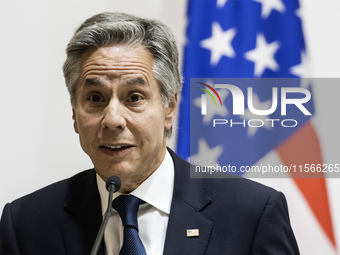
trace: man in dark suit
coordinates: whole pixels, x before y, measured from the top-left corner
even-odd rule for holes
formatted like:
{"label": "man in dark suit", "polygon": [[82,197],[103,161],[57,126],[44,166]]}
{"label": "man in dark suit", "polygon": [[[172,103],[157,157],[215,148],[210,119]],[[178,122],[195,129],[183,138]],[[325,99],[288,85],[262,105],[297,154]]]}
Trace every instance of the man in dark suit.
{"label": "man in dark suit", "polygon": [[[79,134],[81,146],[93,162],[95,168],[80,173],[66,180],[56,183],[17,200],[5,206],[0,225],[0,254],[73,254],[89,254],[100,226],[107,199],[107,193],[104,188],[106,179],[113,175],[119,176],[122,183],[121,188],[114,198],[129,194],[144,201],[139,207],[138,214],[139,235],[145,252],[150,255],[166,254],[170,255],[187,254],[299,254],[298,248],[290,225],[287,206],[283,194],[267,187],[243,178],[234,177],[219,179],[190,179],[190,165],[166,147],[166,137],[170,136],[178,102],[178,94],[181,89],[181,78],[178,68],[178,53],[174,38],[166,27],[158,21],[142,19],[131,15],[115,13],[103,13],[86,20],[75,33],[68,46],[64,70],[65,80],[71,96],[75,132]],[[110,218],[99,254],[118,254],[123,243],[124,229],[118,213],[114,210]]]}

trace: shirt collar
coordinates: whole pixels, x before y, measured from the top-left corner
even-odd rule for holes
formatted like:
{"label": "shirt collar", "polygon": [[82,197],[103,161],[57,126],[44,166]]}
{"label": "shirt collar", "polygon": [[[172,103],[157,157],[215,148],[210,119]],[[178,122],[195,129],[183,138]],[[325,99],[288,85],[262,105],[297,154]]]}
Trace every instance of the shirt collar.
{"label": "shirt collar", "polygon": [[[171,156],[167,150],[165,156],[161,164],[152,175],[136,188],[131,194],[141,199],[159,210],[163,211],[165,213],[170,214],[170,210],[173,192],[174,186],[174,164]],[[97,173],[97,184],[101,199],[102,213],[104,214],[107,208],[108,198],[108,191],[106,190],[105,183]],[[123,193],[117,192],[113,194],[113,199],[114,199]]]}

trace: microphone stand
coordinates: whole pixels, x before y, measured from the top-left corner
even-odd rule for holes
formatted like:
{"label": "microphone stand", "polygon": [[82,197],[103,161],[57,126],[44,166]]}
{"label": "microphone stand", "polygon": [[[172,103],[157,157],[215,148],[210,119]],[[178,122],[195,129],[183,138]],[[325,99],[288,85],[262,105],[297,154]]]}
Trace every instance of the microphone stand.
{"label": "microphone stand", "polygon": [[117,178],[118,178],[119,184],[119,185],[114,184],[116,183],[107,183],[107,185],[106,186],[109,192],[108,204],[107,209],[104,215],[104,218],[101,225],[99,230],[95,241],[92,249],[90,255],[96,255],[97,253],[103,237],[105,228],[109,219],[111,212],[113,209],[111,203],[112,205],[112,201],[113,193],[114,193],[119,190],[120,186],[120,181],[118,177],[114,176]]}

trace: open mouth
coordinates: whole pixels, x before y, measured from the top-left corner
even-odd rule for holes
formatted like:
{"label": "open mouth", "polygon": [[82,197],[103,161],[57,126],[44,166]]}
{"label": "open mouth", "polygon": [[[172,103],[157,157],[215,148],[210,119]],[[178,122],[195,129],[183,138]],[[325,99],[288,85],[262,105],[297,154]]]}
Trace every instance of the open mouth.
{"label": "open mouth", "polygon": [[133,147],[134,146],[128,145],[119,145],[113,146],[106,145],[102,146],[99,146],[104,149],[108,149],[113,151],[117,151],[122,150]]}

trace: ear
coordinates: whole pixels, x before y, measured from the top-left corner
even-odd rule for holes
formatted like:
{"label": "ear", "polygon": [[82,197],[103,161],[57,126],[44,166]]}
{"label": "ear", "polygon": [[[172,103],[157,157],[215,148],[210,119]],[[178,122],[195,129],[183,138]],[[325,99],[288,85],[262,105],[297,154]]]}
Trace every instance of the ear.
{"label": "ear", "polygon": [[74,108],[72,108],[72,118],[74,122],[74,129],[77,134],[79,134],[78,126],[76,118],[76,112]]}
{"label": "ear", "polygon": [[172,126],[176,115],[178,104],[178,93],[176,93],[170,100],[170,101],[167,108],[165,110],[165,121],[164,126],[166,130],[170,129]]}

